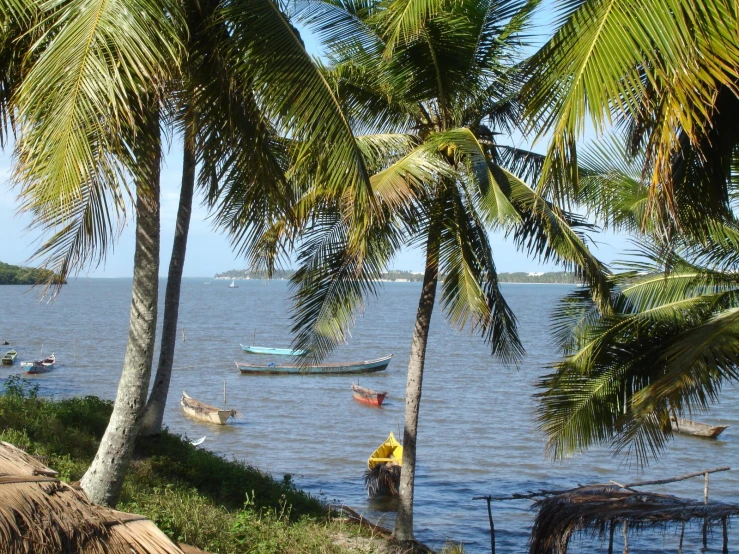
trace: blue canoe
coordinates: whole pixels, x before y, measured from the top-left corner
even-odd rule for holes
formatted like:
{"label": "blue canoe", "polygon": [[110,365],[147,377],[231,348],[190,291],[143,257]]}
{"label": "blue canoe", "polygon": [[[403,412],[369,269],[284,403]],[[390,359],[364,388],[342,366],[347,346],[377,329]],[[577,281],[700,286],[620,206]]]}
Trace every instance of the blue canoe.
{"label": "blue canoe", "polygon": [[350,362],[344,363],[338,362],[321,364],[304,367],[297,365],[282,364],[278,365],[274,363],[263,365],[235,362],[237,367],[242,374],[259,375],[300,374],[310,374],[333,375],[352,374],[371,373],[385,370],[390,362],[392,354],[378,359],[359,362]]}
{"label": "blue canoe", "polygon": [[256,354],[276,355],[299,356],[309,353],[309,350],[296,350],[281,348],[277,348],[253,346],[248,346],[241,344],[241,347],[243,351]]}

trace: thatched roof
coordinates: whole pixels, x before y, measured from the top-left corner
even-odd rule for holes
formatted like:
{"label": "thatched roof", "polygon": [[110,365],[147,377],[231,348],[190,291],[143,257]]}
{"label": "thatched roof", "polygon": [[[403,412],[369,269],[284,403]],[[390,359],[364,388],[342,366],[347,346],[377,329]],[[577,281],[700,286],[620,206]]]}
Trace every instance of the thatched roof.
{"label": "thatched roof", "polygon": [[681,526],[685,522],[695,519],[706,522],[711,526],[739,514],[739,504],[704,503],[672,496],[624,489],[614,485],[596,485],[579,488],[537,501],[534,507],[538,510],[530,541],[530,554],[566,554],[570,537],[579,532],[604,533],[612,524],[626,522],[629,528],[635,528]]}
{"label": "thatched roof", "polygon": [[51,477],[55,477],[59,474],[52,469],[47,467],[37,459],[9,443],[0,440],[0,475],[43,475]]}
{"label": "thatched roof", "polygon": [[141,516],[120,512],[93,504],[87,498],[83,492],[54,478],[56,473],[31,456],[7,443],[0,442],[0,542],[3,546],[3,554],[50,554],[71,553],[90,554],[183,554],[182,550],[151,522]]}

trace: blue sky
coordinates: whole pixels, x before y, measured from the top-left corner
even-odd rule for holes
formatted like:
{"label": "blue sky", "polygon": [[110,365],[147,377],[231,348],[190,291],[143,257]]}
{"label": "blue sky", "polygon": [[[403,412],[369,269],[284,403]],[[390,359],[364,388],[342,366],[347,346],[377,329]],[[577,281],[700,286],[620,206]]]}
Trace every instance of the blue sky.
{"label": "blue sky", "polygon": [[[0,241],[0,261],[13,264],[34,264],[29,260],[38,245],[40,237],[39,232],[27,230],[31,220],[28,216],[17,214],[18,204],[15,192],[10,185],[12,147],[8,147],[0,156]],[[245,267],[245,262],[233,253],[226,236],[213,227],[208,218],[207,210],[202,207],[199,197],[193,211],[184,275],[206,277],[225,270]],[[179,184],[181,172],[181,142],[175,137],[164,160],[162,171],[162,226],[160,274],[166,276],[171,251],[179,193]],[[114,248],[100,266],[87,268],[79,275],[93,277],[127,277],[132,275],[134,244],[133,222],[129,221]],[[498,272],[558,270],[555,264],[542,264],[517,251],[512,242],[499,235],[491,235],[491,241]],[[592,235],[596,242],[593,250],[601,260],[608,263],[623,256],[627,243],[625,237],[602,233]],[[423,253],[417,249],[402,251],[390,265],[390,269],[423,271]],[[551,22],[551,8],[542,11],[537,21]],[[310,51],[318,52],[315,42],[304,33],[304,38]],[[518,146],[528,147],[519,136],[510,140]],[[545,23],[539,25],[540,41],[546,36]],[[546,147],[542,142],[533,149],[541,152]]]}

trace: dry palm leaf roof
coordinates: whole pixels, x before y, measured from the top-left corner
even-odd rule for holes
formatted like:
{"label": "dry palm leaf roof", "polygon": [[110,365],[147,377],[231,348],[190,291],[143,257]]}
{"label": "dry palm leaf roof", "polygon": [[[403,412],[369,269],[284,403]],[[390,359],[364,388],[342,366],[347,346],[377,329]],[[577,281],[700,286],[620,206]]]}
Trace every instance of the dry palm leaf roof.
{"label": "dry palm leaf roof", "polygon": [[578,532],[602,532],[615,522],[626,522],[629,528],[682,526],[683,522],[694,520],[706,521],[710,525],[719,523],[739,514],[739,505],[731,504],[697,502],[672,496],[624,489],[616,485],[594,485],[575,489],[537,501],[534,506],[538,511],[530,539],[530,554],[566,554],[570,538]]}
{"label": "dry palm leaf roof", "polygon": [[120,512],[90,503],[83,492],[56,479],[55,472],[24,452],[7,443],[0,442],[0,542],[4,554],[56,554],[65,553],[96,554],[184,554],[181,549],[150,521],[141,516]]}

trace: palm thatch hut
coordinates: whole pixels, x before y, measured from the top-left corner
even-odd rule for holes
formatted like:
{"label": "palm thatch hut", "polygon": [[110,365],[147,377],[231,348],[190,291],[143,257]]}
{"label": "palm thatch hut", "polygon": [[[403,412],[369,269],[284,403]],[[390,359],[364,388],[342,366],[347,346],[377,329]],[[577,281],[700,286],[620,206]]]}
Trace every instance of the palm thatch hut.
{"label": "palm thatch hut", "polygon": [[8,443],[0,442],[0,542],[4,554],[57,554],[61,553],[102,554],[183,554],[182,550],[150,521],[142,516],[120,512],[91,503],[82,491],[57,479],[56,472],[28,454]]}
{"label": "palm thatch hut", "polygon": [[[733,516],[739,515],[739,504],[707,503],[667,495],[643,492],[614,485],[593,485],[575,489],[537,501],[533,507],[538,510],[530,540],[530,554],[566,554],[570,539],[577,533],[599,534],[603,537],[609,534],[609,553],[613,553],[613,536],[617,525],[622,526],[625,534],[627,529],[635,529],[681,527],[684,532],[684,524],[694,519],[709,527],[720,523],[723,527],[724,552],[727,552],[727,521]],[[682,533],[680,543],[682,549]]]}

